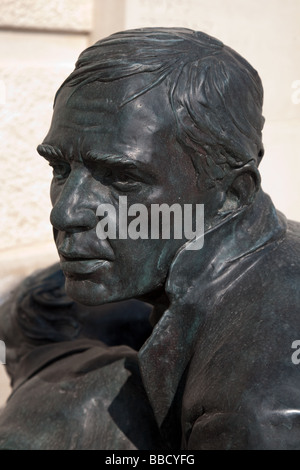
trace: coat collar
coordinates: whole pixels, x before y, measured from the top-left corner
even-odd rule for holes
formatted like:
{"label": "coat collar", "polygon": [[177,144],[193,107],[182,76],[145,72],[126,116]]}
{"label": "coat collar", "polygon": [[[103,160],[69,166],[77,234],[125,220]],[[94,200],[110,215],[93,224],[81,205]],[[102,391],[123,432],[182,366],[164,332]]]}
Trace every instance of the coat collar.
{"label": "coat collar", "polygon": [[163,424],[174,399],[180,380],[192,356],[201,327],[205,319],[221,301],[226,290],[234,288],[236,282],[262,255],[261,250],[267,251],[282,239],[286,230],[286,218],[276,211],[269,197],[260,190],[251,205],[232,215],[212,230],[205,233],[203,249],[197,251],[186,249],[187,243],[178,251],[171,265],[165,289],[170,301],[170,305],[154,328],[153,333],[139,352],[139,361],[143,382],[159,426]]}

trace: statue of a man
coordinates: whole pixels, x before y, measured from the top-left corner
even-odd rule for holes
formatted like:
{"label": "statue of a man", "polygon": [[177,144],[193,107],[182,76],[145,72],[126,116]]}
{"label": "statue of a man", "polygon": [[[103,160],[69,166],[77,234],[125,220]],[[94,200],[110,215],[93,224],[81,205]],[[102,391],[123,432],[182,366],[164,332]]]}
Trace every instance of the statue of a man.
{"label": "statue of a man", "polygon": [[[239,54],[206,34],[178,28],[149,28],[118,33],[98,42],[81,54],[74,70],[57,92],[51,128],[37,151],[53,166],[51,219],[62,272],[55,266],[24,283],[3,310],[2,335],[8,345],[7,362],[14,390],[0,417],[0,448],[77,449],[300,449],[300,373],[292,358],[292,343],[300,337],[299,297],[300,251],[300,227],[276,211],[270,199],[261,189],[258,167],[264,153],[261,134],[264,121],[262,114],[263,91],[259,75]],[[187,236],[152,237],[151,218],[147,229],[130,237],[124,229],[124,219],[114,220],[125,198],[128,211],[125,230],[142,206],[150,213],[152,207],[195,207],[204,204],[203,247],[193,248],[199,234],[194,229],[195,239]],[[98,231],[100,218],[106,217],[106,237]],[[163,222],[157,226],[160,236],[164,227]],[[193,211],[193,230],[198,223]],[[153,309],[148,323],[149,303]]]}

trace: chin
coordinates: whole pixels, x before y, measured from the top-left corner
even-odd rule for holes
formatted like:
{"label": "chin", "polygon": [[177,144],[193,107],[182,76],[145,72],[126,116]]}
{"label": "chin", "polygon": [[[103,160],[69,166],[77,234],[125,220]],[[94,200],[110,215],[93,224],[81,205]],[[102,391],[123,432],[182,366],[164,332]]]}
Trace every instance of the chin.
{"label": "chin", "polygon": [[89,280],[81,280],[71,279],[66,276],[65,286],[66,294],[75,301],[86,306],[96,306],[115,301],[116,292],[110,291],[107,287],[102,284],[96,284]]}
{"label": "chin", "polygon": [[66,277],[65,286],[66,293],[70,298],[79,303],[86,306],[97,306],[113,302],[117,302],[134,298],[137,296],[137,292],[127,288],[126,290],[118,289],[118,283],[116,283],[112,286],[106,285],[102,283],[96,283],[89,280],[78,280]]}

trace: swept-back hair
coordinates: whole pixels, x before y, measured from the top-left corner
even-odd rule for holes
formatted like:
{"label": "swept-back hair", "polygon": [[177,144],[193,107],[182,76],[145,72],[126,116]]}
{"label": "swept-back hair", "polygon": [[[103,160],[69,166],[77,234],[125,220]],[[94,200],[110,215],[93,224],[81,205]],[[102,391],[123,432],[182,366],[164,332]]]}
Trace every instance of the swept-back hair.
{"label": "swept-back hair", "polygon": [[145,28],[116,33],[99,41],[81,53],[72,74],[66,79],[57,93],[65,86],[74,87],[74,93],[83,86],[92,82],[110,82],[148,72],[143,89],[138,89],[119,106],[123,106],[164,81],[168,83],[169,102],[177,123],[177,136],[181,143],[192,151],[191,156],[196,168],[201,168],[204,175],[204,180],[209,187],[222,179],[230,168],[238,168],[248,163],[258,166],[263,155],[262,132],[264,121],[262,114],[263,90],[260,78],[251,65],[237,53],[218,40],[204,33],[182,28]]}

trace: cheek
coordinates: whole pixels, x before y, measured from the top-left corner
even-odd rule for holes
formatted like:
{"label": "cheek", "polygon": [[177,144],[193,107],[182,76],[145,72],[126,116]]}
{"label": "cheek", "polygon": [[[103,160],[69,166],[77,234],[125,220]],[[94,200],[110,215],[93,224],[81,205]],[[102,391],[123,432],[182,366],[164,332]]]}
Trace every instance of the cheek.
{"label": "cheek", "polygon": [[[114,269],[119,273],[120,277],[126,279],[126,283],[130,283],[134,282],[138,285],[157,284],[164,280],[167,274],[168,270],[173,258],[183,242],[182,240],[132,240],[128,239],[126,244],[121,245],[113,247],[116,258]],[[113,240],[110,244],[113,245]]]}

